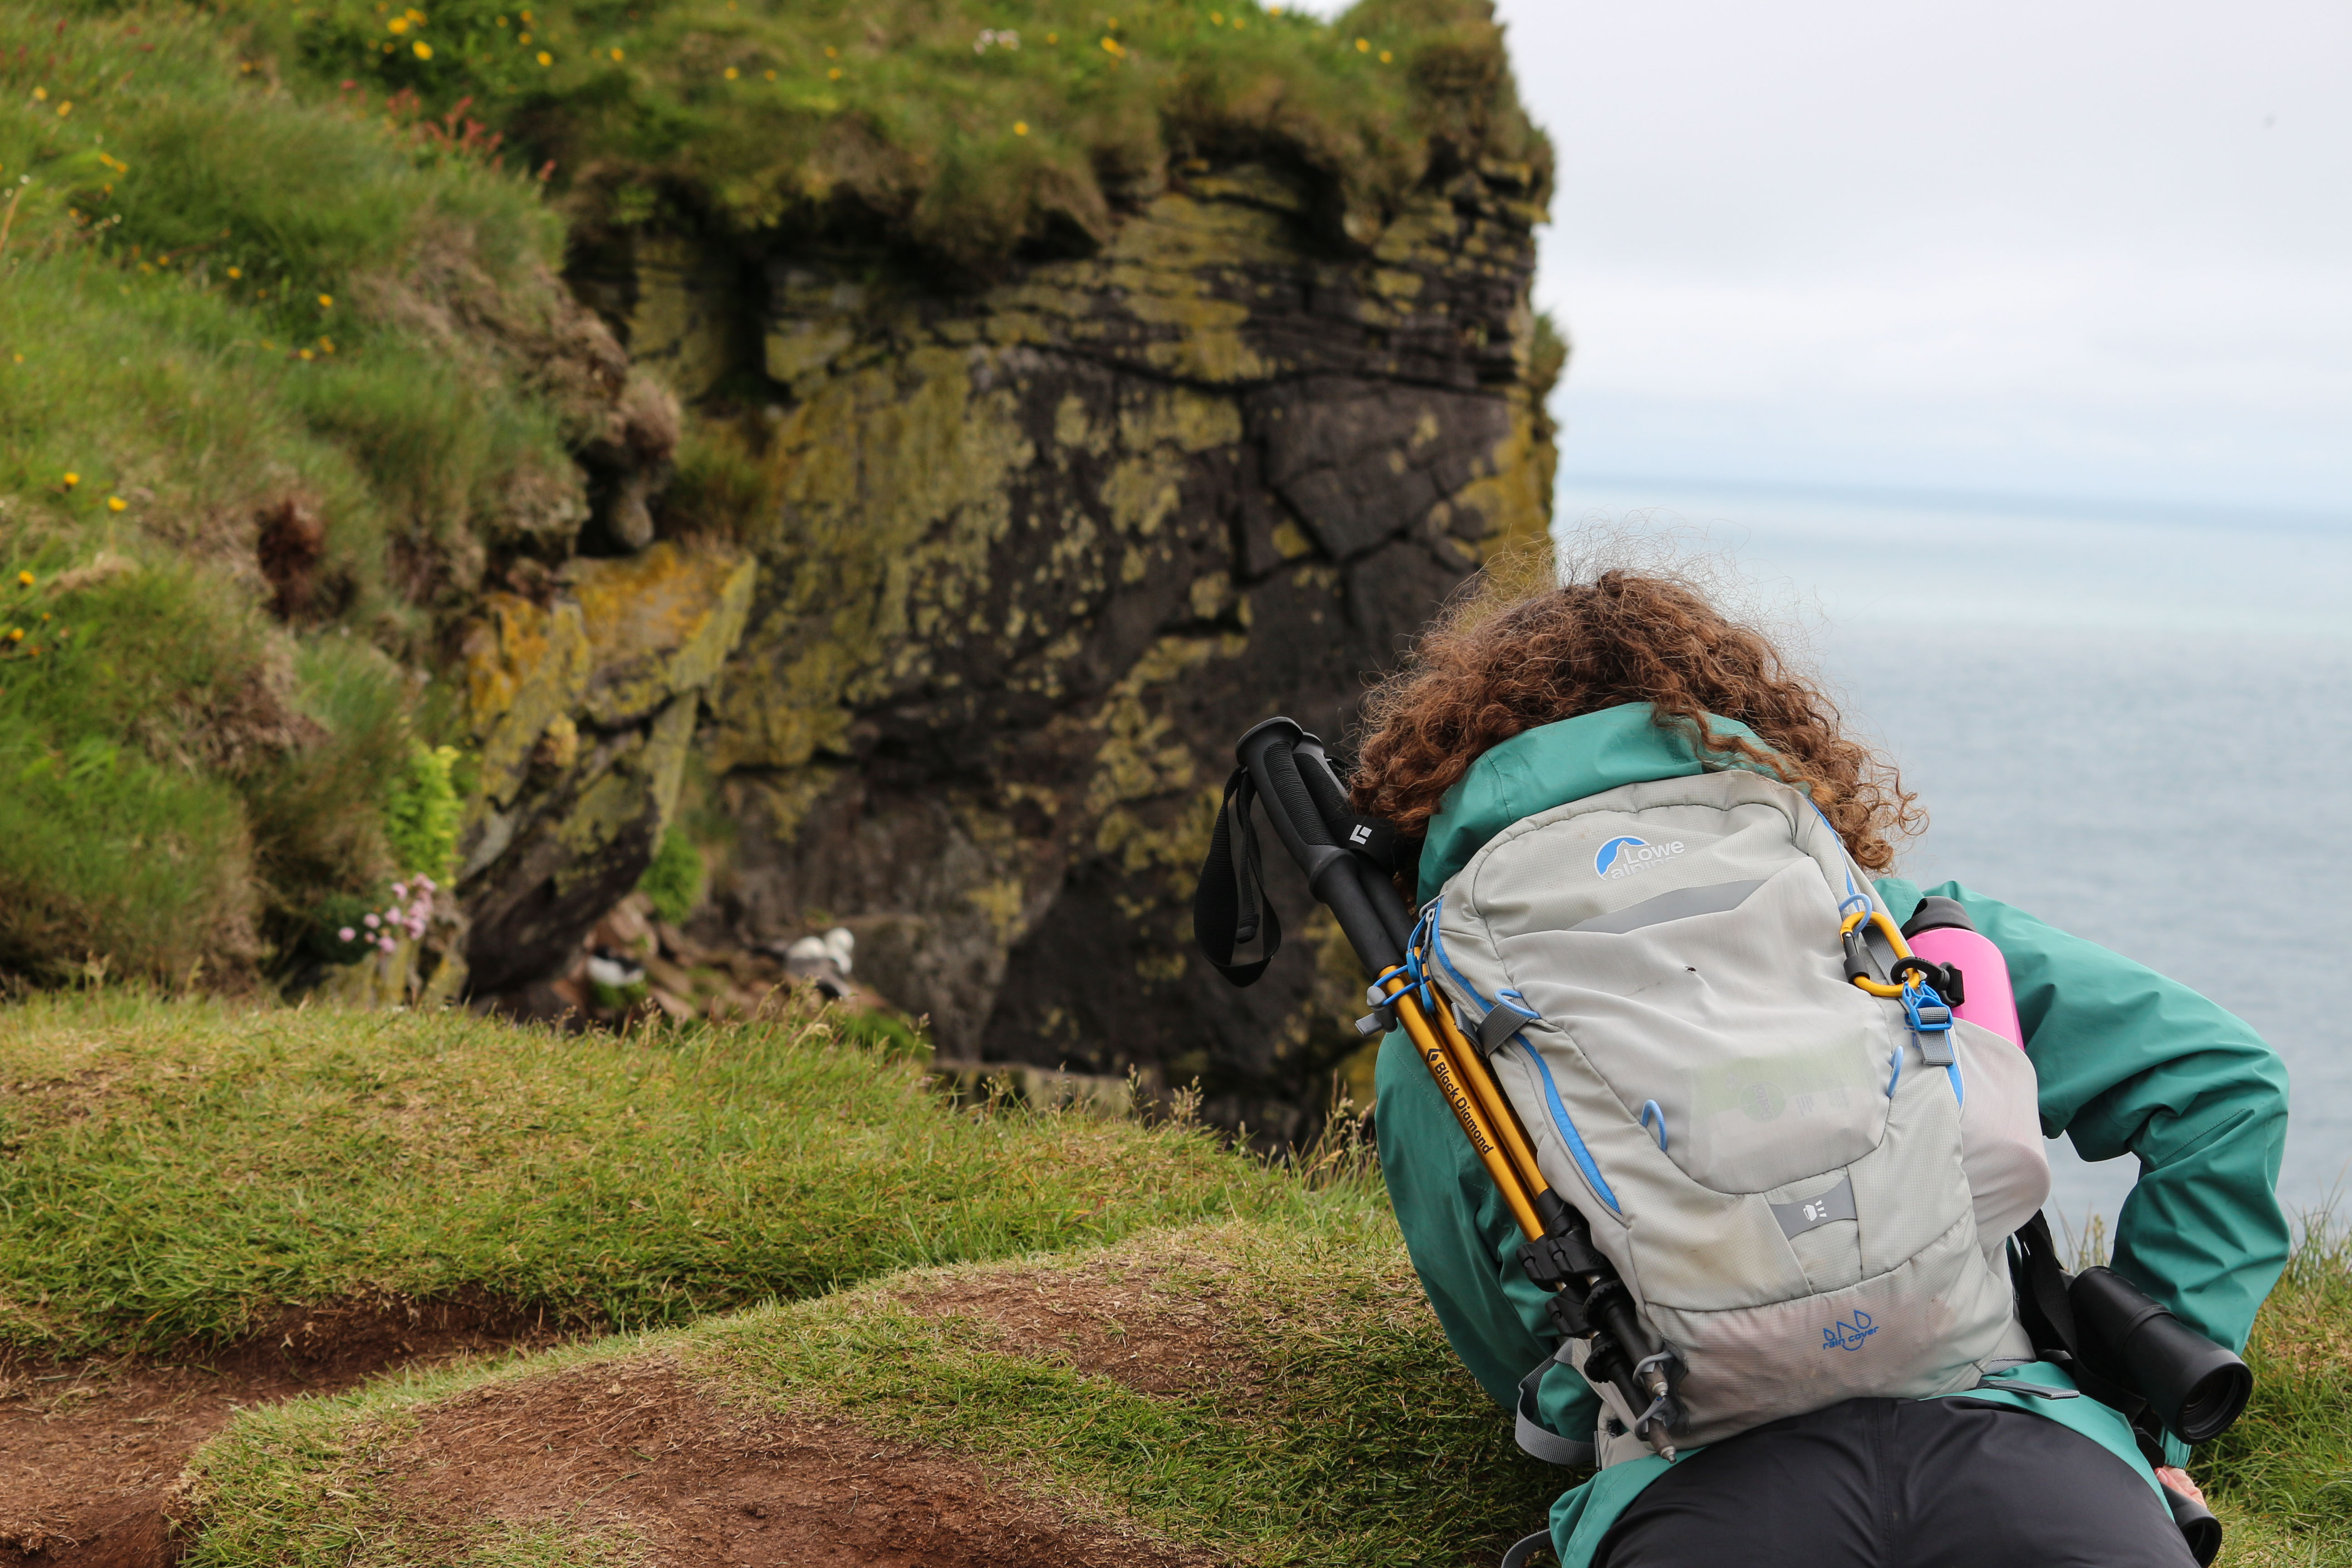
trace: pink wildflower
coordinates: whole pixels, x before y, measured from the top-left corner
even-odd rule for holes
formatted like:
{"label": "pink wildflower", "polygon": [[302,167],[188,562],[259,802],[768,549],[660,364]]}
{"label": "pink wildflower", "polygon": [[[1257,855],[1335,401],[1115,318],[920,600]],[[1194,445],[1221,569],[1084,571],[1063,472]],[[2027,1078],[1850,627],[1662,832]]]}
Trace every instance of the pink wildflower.
{"label": "pink wildflower", "polygon": [[416,879],[416,886],[428,894],[437,890],[437,885],[431,877],[420,876]]}
{"label": "pink wildflower", "polygon": [[396,944],[394,939],[387,934],[379,939],[378,945],[382,952],[388,953],[392,952],[395,950]]}
{"label": "pink wildflower", "polygon": [[339,940],[348,942],[354,940],[356,933],[352,927],[346,926],[341,928],[339,932]]}
{"label": "pink wildflower", "polygon": [[405,883],[396,882],[392,885],[391,892],[395,900],[404,899],[407,896],[407,888]]}
{"label": "pink wildflower", "polygon": [[372,930],[377,928],[381,923],[380,918],[377,913],[371,911],[363,916],[363,924]]}

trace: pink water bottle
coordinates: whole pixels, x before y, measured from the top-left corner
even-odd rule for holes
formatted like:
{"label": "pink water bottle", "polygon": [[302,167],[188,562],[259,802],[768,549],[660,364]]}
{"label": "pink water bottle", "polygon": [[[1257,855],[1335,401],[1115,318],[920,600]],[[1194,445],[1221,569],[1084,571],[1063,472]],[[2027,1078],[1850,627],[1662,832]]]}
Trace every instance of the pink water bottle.
{"label": "pink water bottle", "polygon": [[2006,961],[1995,943],[1976,931],[1966,910],[1956,900],[1928,895],[1901,930],[1914,955],[1929,963],[1952,966],[1961,973],[1963,1000],[1947,995],[1956,1016],[2000,1035],[2022,1048],[2023,1041]]}

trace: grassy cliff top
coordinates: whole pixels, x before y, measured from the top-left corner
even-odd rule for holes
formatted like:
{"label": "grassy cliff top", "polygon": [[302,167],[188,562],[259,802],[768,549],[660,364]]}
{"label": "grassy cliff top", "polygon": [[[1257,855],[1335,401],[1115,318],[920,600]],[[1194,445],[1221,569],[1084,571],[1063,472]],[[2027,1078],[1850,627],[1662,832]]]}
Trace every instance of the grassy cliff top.
{"label": "grassy cliff top", "polygon": [[1244,0],[1148,0],[1104,5],[1073,0],[694,0],[665,5],[457,0],[410,8],[371,0],[292,7],[232,4],[257,52],[359,93],[415,92],[434,113],[457,105],[569,195],[576,216],[593,223],[709,224],[735,232],[813,229],[882,236],[951,261],[981,267],[1016,251],[1084,249],[1106,236],[1117,208],[1155,192],[1174,163],[1247,157],[1289,163],[1324,182],[1348,234],[1368,240],[1390,205],[1436,162],[1515,163],[1540,199],[1549,185],[1549,147],[1519,110],[1490,0],[1366,0],[1333,23]]}
{"label": "grassy cliff top", "polygon": [[[681,1325],[660,1332],[381,1381],[354,1394],[250,1409],[194,1463],[194,1563],[633,1562],[694,1499],[711,1476],[771,1479],[718,1499],[773,1503],[777,1467],[813,1458],[808,1496],[862,1468],[879,1502],[902,1480],[978,1510],[993,1488],[998,1524],[1122,1548],[1118,1560],[1363,1563],[1466,1560],[1535,1522],[1564,1478],[1510,1451],[1507,1425],[1454,1359],[1419,1292],[1372,1169],[1344,1152],[1304,1175],[1228,1152],[1198,1131],[943,1101],[911,1068],[838,1040],[820,1020],[625,1039],[567,1038],[463,1017],[231,1009],[113,994],[53,997],[0,1014],[0,1344],[17,1353],[220,1345],[299,1306],[454,1299],[544,1310],[549,1322]],[[2308,1238],[2261,1316],[2249,1353],[2258,1389],[2245,1419],[2194,1467],[2232,1531],[2231,1564],[2351,1563],[2352,1269],[2342,1244]],[[530,1507],[508,1510],[467,1476],[496,1476]]]}
{"label": "grassy cliff top", "polygon": [[1223,1148],[1206,1132],[1000,1105],[950,1110],[926,1089],[920,1068],[845,1041],[824,1018],[616,1037],[506,1026],[457,1012],[394,1015],[158,1003],[120,994],[41,997],[0,1015],[0,1356],[216,1349],[299,1308],[383,1300],[490,1301],[574,1327],[658,1325],[771,1297],[803,1297],[907,1265],[1005,1256],[1116,1238],[1150,1225],[1298,1210],[1314,1200],[1298,1184]]}

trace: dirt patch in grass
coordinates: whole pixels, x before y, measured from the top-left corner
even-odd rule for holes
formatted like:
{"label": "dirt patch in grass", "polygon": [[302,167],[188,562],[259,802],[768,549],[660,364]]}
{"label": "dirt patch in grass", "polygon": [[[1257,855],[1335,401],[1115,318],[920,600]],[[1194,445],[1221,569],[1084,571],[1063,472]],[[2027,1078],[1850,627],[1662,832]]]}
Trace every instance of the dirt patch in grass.
{"label": "dirt patch in grass", "polygon": [[288,1312],[268,1331],[220,1352],[175,1357],[48,1363],[0,1361],[0,1564],[21,1562],[130,1568],[170,1562],[177,1554],[163,1525],[166,1497],[191,1451],[220,1429],[238,1407],[348,1388],[385,1369],[550,1343],[562,1335],[537,1315],[488,1302],[344,1302]]}
{"label": "dirt patch in grass", "polygon": [[1111,1379],[1140,1393],[1163,1395],[1223,1389],[1244,1394],[1256,1388],[1263,1376],[1235,1329],[1225,1284],[1236,1269],[1234,1261],[1202,1251],[1120,1247],[1086,1256],[1073,1264],[1015,1273],[996,1268],[925,1279],[892,1294],[899,1304],[925,1318],[973,1318],[997,1331],[1011,1352]]}
{"label": "dirt patch in grass", "polygon": [[908,1568],[950,1562],[961,1568],[1198,1568],[1206,1562],[1111,1521],[1075,1519],[1047,1502],[1013,1491],[974,1462],[878,1436],[847,1421],[722,1405],[695,1392],[667,1358],[652,1356],[524,1380],[502,1380],[425,1412],[421,1427],[376,1462],[381,1492],[414,1552],[453,1556],[487,1531],[523,1534],[548,1530],[606,1543],[619,1556],[651,1563],[756,1568]]}

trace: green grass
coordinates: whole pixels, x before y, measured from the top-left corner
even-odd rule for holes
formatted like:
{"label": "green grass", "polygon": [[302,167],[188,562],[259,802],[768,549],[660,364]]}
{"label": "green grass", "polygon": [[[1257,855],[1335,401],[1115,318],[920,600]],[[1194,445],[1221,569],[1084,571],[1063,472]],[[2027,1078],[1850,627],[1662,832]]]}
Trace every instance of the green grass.
{"label": "green grass", "polygon": [[1332,24],[1248,0],[698,0],[636,9],[613,0],[560,0],[526,8],[499,0],[448,0],[421,8],[335,0],[290,12],[246,1],[225,9],[250,25],[253,49],[285,67],[385,92],[414,91],[436,113],[454,106],[505,138],[519,166],[551,169],[583,234],[653,223],[762,234],[783,227],[870,238],[965,267],[985,268],[1024,249],[1082,250],[1106,237],[1117,210],[1159,187],[1171,163],[1245,154],[1297,166],[1330,191],[1360,240],[1436,157],[1531,163],[1548,183],[1549,149],[1520,110],[1486,0],[1365,0]]}
{"label": "green grass", "polygon": [[[1073,1518],[1129,1521],[1223,1561],[1366,1564],[1487,1559],[1541,1519],[1560,1479],[1512,1448],[1507,1425],[1451,1355],[1402,1256],[1375,1182],[1343,1184],[1282,1221],[1146,1234],[1105,1257],[1079,1254],[895,1277],[877,1288],[758,1310],[638,1341],[611,1342],[493,1369],[447,1373],[249,1414],[200,1454],[194,1471],[198,1564],[494,1561],[507,1531],[487,1521],[457,1522],[465,1549],[450,1551],[452,1522],[404,1505],[384,1483],[402,1441],[436,1430],[436,1403],[499,1382],[591,1364],[617,1377],[649,1361],[679,1361],[704,1392],[725,1403],[795,1415],[845,1418],[874,1433],[971,1458]],[[1003,1276],[1056,1297],[1056,1283],[1141,1268],[1157,1272],[1156,1293],[1171,1304],[1213,1301],[1224,1375],[1176,1393],[1150,1394],[1075,1368],[1049,1349],[1012,1340],[982,1318],[917,1314],[901,1299]],[[534,1544],[559,1561],[626,1560],[627,1545],[588,1526]]]}
{"label": "green grass", "polygon": [[1203,1216],[1286,1212],[1306,1202],[1297,1184],[1192,1131],[1005,1109],[947,1111],[901,1054],[839,1041],[823,1019],[616,1037],[515,1028],[458,1013],[382,1015],[233,1008],[116,995],[39,998],[0,1014],[0,1349],[48,1356],[207,1346],[231,1342],[289,1306],[364,1297],[488,1298],[586,1327],[668,1324],[768,1298],[808,1296],[898,1268],[1078,1245]]}
{"label": "green grass", "polygon": [[[0,3],[0,837],[29,848],[0,870],[0,971],[52,983],[92,962],[164,984],[247,979],[290,953],[322,900],[370,896],[400,871],[418,824],[398,817],[418,728],[408,669],[438,658],[435,623],[489,552],[511,551],[545,531],[580,486],[566,450],[574,414],[535,383],[531,344],[561,306],[562,225],[536,187],[331,89],[298,94],[249,63],[216,18],[181,6],[73,8]],[[256,539],[282,516],[319,531],[300,603],[278,604]]]}
{"label": "green grass", "polygon": [[2293,1256],[2284,1277],[2262,1310],[2246,1358],[2255,1375],[2255,1393],[2244,1416],[2208,1450],[2201,1470],[2220,1501],[2261,1516],[2283,1541],[2281,1551],[2326,1549],[2315,1557],[2281,1555],[2278,1562],[2352,1563],[2352,1237],[2315,1224]]}
{"label": "green grass", "polygon": [[[1506,1421],[1461,1370],[1423,1304],[1374,1183],[1343,1182],[1275,1220],[1134,1237],[1106,1257],[1080,1252],[898,1277],[813,1302],[772,1306],[644,1339],[605,1342],[491,1367],[451,1370],[245,1415],[194,1463],[198,1563],[387,1563],[421,1560],[497,1562],[506,1526],[409,1511],[385,1484],[403,1444],[436,1431],[436,1406],[486,1386],[590,1366],[616,1376],[650,1361],[680,1361],[708,1394],[756,1408],[845,1418],[872,1432],[974,1459],[1077,1519],[1124,1519],[1226,1562],[1348,1564],[1486,1560],[1538,1521],[1567,1479],[1515,1453]],[[968,1317],[917,1314],[904,1300],[994,1276],[1057,1300],[1056,1281],[1151,1268],[1164,1300],[1212,1301],[1227,1363],[1251,1375],[1174,1394],[1142,1394]],[[2352,1560],[2340,1500],[2312,1508],[2307,1489],[2343,1489],[2341,1373],[2330,1400],[2309,1389],[2319,1428],[2281,1426],[2271,1411],[2302,1396],[2272,1386],[2246,1424],[2196,1467],[2226,1524],[2231,1568],[2335,1568]],[[553,1561],[628,1561],[629,1543],[583,1523],[568,1538],[555,1526],[533,1543]],[[2340,1296],[2344,1260],[2321,1245],[2300,1256],[2297,1271]],[[2305,1354],[2273,1313],[2255,1352],[2269,1379],[2281,1357]]]}
{"label": "green grass", "polygon": [[[204,1351],[306,1303],[461,1297],[543,1310],[550,1321],[647,1331],[499,1363],[394,1375],[351,1394],[249,1410],[197,1459],[198,1563],[627,1563],[636,1547],[591,1528],[405,1517],[384,1457],[447,1400],[492,1381],[673,1357],[713,1396],[758,1408],[827,1413],[977,1462],[1078,1518],[1123,1519],[1231,1561],[1345,1563],[1475,1559],[1537,1518],[1561,1479],[1511,1451],[1507,1426],[1454,1361],[1418,1291],[1373,1170],[1344,1147],[1302,1171],[1273,1169],[1199,1132],[997,1104],[957,1110],[890,1051],[844,1041],[821,1018],[619,1038],[514,1028],[458,1015],[362,1015],[177,1001],[109,992],[41,997],[0,1014],[0,1349],[30,1355]],[[2256,1327],[2254,1405],[2194,1467],[2231,1531],[2231,1564],[2352,1564],[2352,1261],[2346,1242],[2321,1229],[2307,1237]],[[1151,1272],[1161,1302],[1210,1303],[1234,1374],[1173,1394],[1139,1394],[971,1316],[919,1315],[905,1301],[1005,1271],[1055,1300],[1118,1270]]]}

